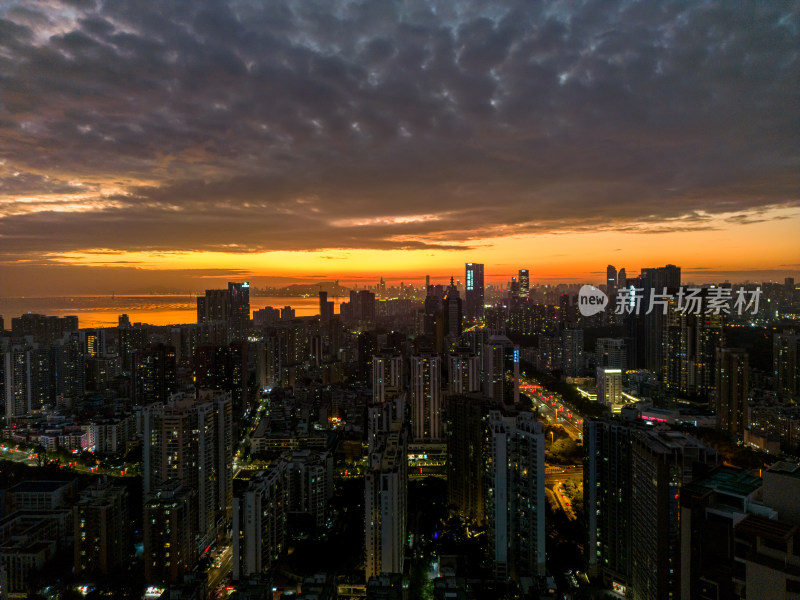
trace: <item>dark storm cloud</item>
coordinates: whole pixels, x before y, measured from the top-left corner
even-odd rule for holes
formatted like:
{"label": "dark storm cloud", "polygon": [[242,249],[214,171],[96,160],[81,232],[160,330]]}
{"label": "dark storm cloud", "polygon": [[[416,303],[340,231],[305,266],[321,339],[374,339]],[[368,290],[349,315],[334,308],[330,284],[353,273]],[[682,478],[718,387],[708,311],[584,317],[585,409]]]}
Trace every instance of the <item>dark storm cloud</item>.
{"label": "dark storm cloud", "polygon": [[[232,251],[339,248],[452,248],[500,235],[557,231],[683,231],[712,228],[712,216],[723,212],[731,223],[760,223],[771,206],[798,206],[800,115],[797,92],[799,3],[604,2],[598,3],[369,2],[153,2],[19,3],[0,10],[0,252],[9,261],[40,251],[65,252],[89,248]],[[28,206],[14,205],[18,196],[39,198]]]}

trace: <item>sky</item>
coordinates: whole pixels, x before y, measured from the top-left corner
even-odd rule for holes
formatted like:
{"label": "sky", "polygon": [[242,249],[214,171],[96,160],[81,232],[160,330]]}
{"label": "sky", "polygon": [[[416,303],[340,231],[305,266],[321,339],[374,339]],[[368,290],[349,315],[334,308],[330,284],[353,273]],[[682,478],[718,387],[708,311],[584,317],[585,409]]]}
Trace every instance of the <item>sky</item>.
{"label": "sky", "polygon": [[602,281],[607,263],[635,274],[642,267],[678,264],[688,281],[800,278],[800,2],[462,1],[445,0],[381,1],[25,1],[7,0],[0,5],[0,296],[203,288],[228,279],[280,284],[324,279],[409,281],[464,274],[464,262],[484,262],[488,280],[503,280],[528,267],[534,282]]}

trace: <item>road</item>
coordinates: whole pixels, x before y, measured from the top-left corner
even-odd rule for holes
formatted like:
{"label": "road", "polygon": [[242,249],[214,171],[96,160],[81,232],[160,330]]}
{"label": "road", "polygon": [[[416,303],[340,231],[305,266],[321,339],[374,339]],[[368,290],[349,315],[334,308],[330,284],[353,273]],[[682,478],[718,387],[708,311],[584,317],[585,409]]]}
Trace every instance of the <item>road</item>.
{"label": "road", "polygon": [[582,433],[583,417],[571,407],[564,403],[563,399],[545,389],[535,380],[520,376],[520,390],[532,400],[534,407],[544,414],[551,423],[557,423],[563,426],[572,439],[582,440]]}
{"label": "road", "polygon": [[208,590],[214,593],[214,590],[225,583],[232,569],[232,547],[229,546],[224,548],[222,552],[217,557],[215,566],[208,571]]}

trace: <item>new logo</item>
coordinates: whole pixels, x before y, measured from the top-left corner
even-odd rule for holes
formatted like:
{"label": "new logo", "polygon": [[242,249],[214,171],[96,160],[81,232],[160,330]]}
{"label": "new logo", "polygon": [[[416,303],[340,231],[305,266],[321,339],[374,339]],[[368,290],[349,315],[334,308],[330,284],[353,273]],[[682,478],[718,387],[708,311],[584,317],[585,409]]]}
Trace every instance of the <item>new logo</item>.
{"label": "new logo", "polygon": [[608,304],[608,297],[604,292],[592,285],[586,284],[581,287],[578,294],[578,302],[580,313],[585,317],[591,316],[603,311]]}

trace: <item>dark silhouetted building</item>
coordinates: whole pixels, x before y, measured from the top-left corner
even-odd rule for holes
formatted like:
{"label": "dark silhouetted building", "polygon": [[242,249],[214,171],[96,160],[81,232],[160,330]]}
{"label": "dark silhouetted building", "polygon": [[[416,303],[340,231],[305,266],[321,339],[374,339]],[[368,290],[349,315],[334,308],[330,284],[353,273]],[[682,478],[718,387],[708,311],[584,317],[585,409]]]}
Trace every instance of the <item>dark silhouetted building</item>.
{"label": "dark silhouetted building", "polygon": [[468,320],[481,319],[484,313],[484,265],[476,263],[466,263],[465,270],[465,315]]}

